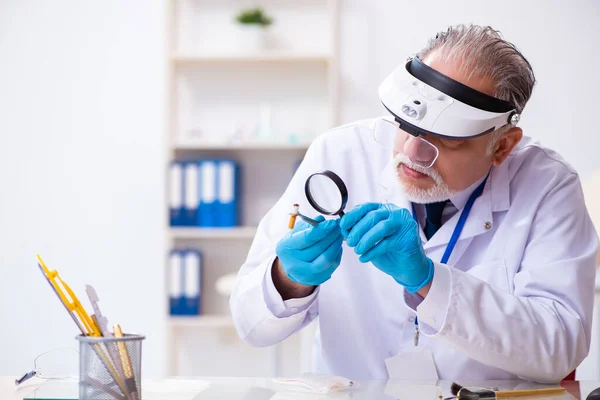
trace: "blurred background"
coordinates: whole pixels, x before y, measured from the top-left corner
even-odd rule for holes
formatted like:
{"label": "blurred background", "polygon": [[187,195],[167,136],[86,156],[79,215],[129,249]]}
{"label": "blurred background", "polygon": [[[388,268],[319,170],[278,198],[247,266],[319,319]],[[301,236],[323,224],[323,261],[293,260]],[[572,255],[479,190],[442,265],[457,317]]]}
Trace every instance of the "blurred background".
{"label": "blurred background", "polygon": [[[65,1],[1,0],[0,11],[0,375],[17,375],[30,369],[36,354],[63,346],[74,346],[76,331],[37,268],[35,256],[39,252],[51,268],[56,268],[89,308],[84,288],[87,283],[96,287],[104,313],[126,331],[147,334],[144,346],[144,376],[180,375],[237,376],[293,375],[310,366],[310,329],[273,348],[251,348],[238,339],[227,311],[231,277],[243,263],[259,220],[282,193],[312,139],[329,127],[385,114],[377,96],[378,83],[400,63],[423,47],[429,37],[455,23],[490,24],[520,49],[532,64],[539,82],[521,120],[525,133],[558,151],[581,175],[592,216],[599,221],[599,136],[596,122],[600,89],[597,72],[600,61],[600,2],[548,0],[485,2],[476,0],[432,1],[354,0],[143,0]],[[600,348],[596,317],[591,355],[578,370],[578,379],[600,379]],[[210,213],[197,213],[197,205],[205,204]]]}

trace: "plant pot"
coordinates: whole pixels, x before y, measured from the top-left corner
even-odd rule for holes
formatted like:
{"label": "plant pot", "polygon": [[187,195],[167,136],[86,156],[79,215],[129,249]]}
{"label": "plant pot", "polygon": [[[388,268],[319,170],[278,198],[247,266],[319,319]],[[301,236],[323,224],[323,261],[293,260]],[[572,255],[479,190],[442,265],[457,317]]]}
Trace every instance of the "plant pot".
{"label": "plant pot", "polygon": [[243,52],[255,52],[265,50],[267,47],[267,29],[261,25],[257,24],[238,24],[237,29],[236,47]]}

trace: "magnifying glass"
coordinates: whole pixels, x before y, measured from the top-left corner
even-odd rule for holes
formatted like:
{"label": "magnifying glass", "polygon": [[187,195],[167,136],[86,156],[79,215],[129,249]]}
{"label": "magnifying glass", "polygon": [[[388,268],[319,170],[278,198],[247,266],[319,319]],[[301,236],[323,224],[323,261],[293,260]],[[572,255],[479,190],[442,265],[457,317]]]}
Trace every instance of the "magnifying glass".
{"label": "magnifying glass", "polygon": [[[305,194],[309,203],[315,210],[324,215],[336,215],[342,218],[348,199],[348,191],[346,186],[342,179],[336,174],[329,170],[324,170],[313,174],[308,177],[305,183]],[[319,222],[306,218],[302,219],[314,226]]]}

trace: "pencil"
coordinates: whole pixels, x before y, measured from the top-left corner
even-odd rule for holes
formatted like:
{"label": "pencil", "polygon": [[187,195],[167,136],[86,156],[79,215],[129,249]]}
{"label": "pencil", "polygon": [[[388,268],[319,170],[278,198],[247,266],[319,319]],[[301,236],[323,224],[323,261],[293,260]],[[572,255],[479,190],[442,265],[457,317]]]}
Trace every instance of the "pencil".
{"label": "pencil", "polygon": [[[134,400],[138,399],[138,393],[135,380],[134,373],[131,360],[125,342],[119,341],[117,345],[125,378],[125,382],[130,394]],[[118,325],[114,325],[114,338],[123,338],[124,336],[122,331],[120,325],[116,324]]]}

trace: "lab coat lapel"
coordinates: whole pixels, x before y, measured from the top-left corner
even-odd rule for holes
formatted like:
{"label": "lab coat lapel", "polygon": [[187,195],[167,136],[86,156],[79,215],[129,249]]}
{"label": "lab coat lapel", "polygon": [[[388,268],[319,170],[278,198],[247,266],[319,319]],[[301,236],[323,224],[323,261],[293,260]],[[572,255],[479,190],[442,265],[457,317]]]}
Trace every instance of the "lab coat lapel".
{"label": "lab coat lapel", "polygon": [[[482,195],[476,200],[466,221],[463,229],[448,262],[451,265],[455,263],[467,249],[474,237],[485,233],[493,227],[493,212],[503,211],[509,208],[510,204],[510,186],[508,170],[508,163],[505,163],[499,167],[493,168],[487,181]],[[445,223],[444,223],[438,232],[424,245],[424,249],[428,252],[435,250],[440,246],[447,246],[460,217],[461,210]]]}
{"label": "lab coat lapel", "polygon": [[[486,183],[486,187],[480,197],[475,201],[466,221],[463,229],[448,261],[448,264],[452,265],[454,260],[458,260],[467,248],[473,238],[488,231],[492,226],[492,214],[491,197],[489,187],[489,183]],[[438,230],[424,246],[425,251],[429,251],[441,246],[447,246],[459,220],[462,210],[459,211]]]}

